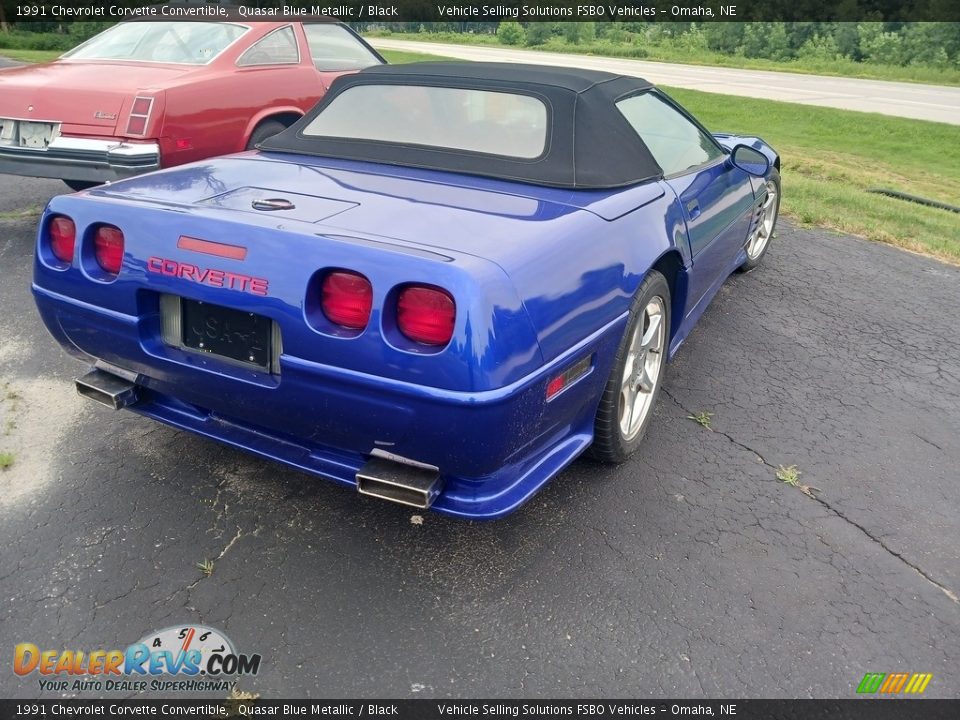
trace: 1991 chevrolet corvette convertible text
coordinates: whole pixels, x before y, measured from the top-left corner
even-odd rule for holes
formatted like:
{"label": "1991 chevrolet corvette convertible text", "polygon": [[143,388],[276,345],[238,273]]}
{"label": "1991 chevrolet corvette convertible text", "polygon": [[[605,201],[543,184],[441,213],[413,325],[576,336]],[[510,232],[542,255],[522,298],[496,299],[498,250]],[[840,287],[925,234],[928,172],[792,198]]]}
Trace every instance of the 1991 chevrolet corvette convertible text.
{"label": "1991 chevrolet corvette convertible text", "polygon": [[780,198],[779,157],[759,138],[712,135],[674,102],[644,80],[585,70],[477,63],[377,66],[336,80],[325,99],[298,122],[252,151],[142,176],[50,201],[39,229],[33,290],[43,321],[65,349],[94,366],[77,384],[81,394],[342,482],[370,495],[467,518],[495,518],[513,510],[586,449],[602,461],[621,462],[636,449],[650,422],[666,364],[731,271],[758,265],[772,238]]}

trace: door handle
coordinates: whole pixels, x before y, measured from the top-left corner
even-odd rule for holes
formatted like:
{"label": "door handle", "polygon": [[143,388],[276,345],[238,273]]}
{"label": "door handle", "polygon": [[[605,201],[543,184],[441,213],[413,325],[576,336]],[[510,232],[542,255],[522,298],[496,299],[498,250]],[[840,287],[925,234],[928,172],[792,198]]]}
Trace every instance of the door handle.
{"label": "door handle", "polygon": [[693,199],[686,204],[686,208],[688,212],[690,219],[696,218],[701,212],[698,200],[697,199]]}

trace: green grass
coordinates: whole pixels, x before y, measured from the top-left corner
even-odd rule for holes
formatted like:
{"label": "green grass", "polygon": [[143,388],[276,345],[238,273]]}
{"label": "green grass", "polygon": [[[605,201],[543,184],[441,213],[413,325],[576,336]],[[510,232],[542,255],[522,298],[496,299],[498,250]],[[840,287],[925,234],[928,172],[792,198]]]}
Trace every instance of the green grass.
{"label": "green grass", "polygon": [[0,56],[16,60],[23,62],[34,63],[48,62],[54,60],[61,55],[64,51],[38,50],[28,50],[5,48],[0,47]]}
{"label": "green grass", "polygon": [[380,54],[391,64],[402,64],[427,61],[451,61],[456,59],[454,58],[438,55],[402,51],[386,50],[379,50]]}
{"label": "green grass", "polygon": [[700,119],[710,130],[760,135],[781,154],[783,183],[782,211],[800,223],[838,230],[960,263],[960,215],[866,192],[869,188],[884,187],[960,206],[960,129],[953,125],[833,109],[667,88],[668,92]]}
{"label": "green grass", "polygon": [[370,38],[380,37],[402,40],[487,46],[516,49],[638,59],[649,61],[776,71],[957,86],[960,82],[960,68],[952,67],[942,68],[911,64],[906,66],[857,62],[847,58],[831,59],[809,58],[778,61],[761,58],[748,58],[743,55],[646,42],[640,46],[634,43],[615,43],[608,40],[597,40],[572,44],[559,37],[550,38],[544,45],[526,46],[511,46],[500,43],[495,35],[462,33],[398,33],[373,31],[364,34]]}
{"label": "green grass", "polygon": [[14,464],[15,458],[13,454],[8,452],[2,452],[0,455],[0,470],[4,471],[10,468]]}

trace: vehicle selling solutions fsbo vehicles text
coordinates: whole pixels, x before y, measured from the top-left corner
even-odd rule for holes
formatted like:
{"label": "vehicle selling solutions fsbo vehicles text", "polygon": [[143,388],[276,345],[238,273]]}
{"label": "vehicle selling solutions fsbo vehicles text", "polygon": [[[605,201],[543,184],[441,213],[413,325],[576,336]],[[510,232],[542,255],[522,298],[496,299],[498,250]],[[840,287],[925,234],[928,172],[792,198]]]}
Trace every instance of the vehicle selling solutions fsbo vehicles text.
{"label": "vehicle selling solutions fsbo vehicles text", "polygon": [[[485,5],[436,5],[439,17],[464,19],[471,18],[498,18],[509,17],[527,20],[539,18],[605,18],[615,20],[672,17],[700,17],[713,18],[715,14],[712,8],[704,6],[681,6],[673,5],[660,9],[651,5],[637,5],[593,3],[566,7],[557,7],[533,5],[510,6],[497,4]],[[719,11],[720,16],[737,17],[736,5],[720,6]]]}
{"label": "vehicle selling solutions fsbo vehicles text", "polygon": [[436,6],[440,17],[471,18],[500,17],[512,17],[516,19],[522,19],[557,17],[608,17],[616,19],[654,17],[657,13],[655,8],[648,6],[625,6],[594,4],[571,7],[542,7],[534,5],[510,6],[496,4],[494,5]]}

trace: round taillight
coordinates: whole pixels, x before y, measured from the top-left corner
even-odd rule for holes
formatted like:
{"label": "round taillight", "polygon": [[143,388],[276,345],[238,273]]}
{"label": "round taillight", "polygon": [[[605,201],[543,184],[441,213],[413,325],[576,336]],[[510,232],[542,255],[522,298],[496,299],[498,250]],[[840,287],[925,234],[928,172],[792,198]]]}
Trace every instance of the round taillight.
{"label": "round taillight", "polygon": [[397,303],[397,324],[401,332],[410,339],[423,344],[438,346],[446,345],[452,337],[456,312],[454,299],[445,291],[433,286],[407,286],[399,295]]}
{"label": "round taillight", "polygon": [[94,235],[94,251],[96,260],[100,267],[106,272],[114,275],[118,274],[121,268],[124,252],[124,237],[122,231],[115,227],[107,225],[100,225]]}
{"label": "round taillight", "polygon": [[367,326],[372,308],[372,287],[370,281],[363,275],[349,271],[335,271],[327,274],[321,286],[321,307],[324,314],[330,321],[345,328],[360,330]]}
{"label": "round taillight", "polygon": [[49,244],[50,250],[55,257],[62,262],[71,263],[73,258],[76,235],[75,223],[67,216],[54,216],[50,221],[48,226]]}

